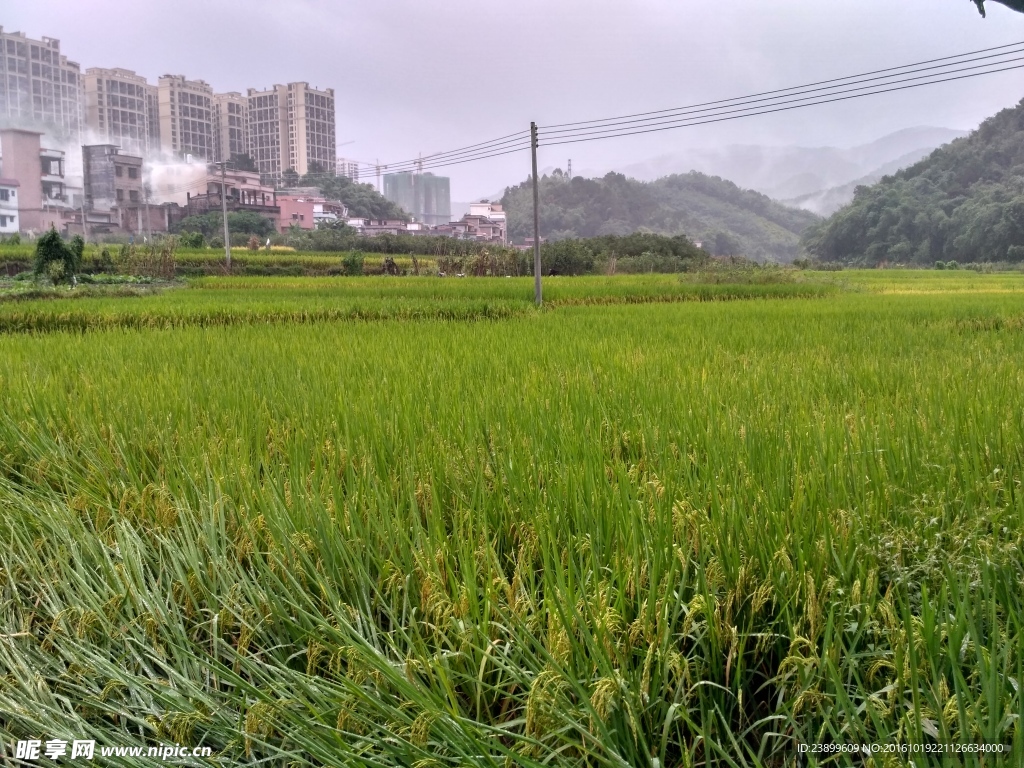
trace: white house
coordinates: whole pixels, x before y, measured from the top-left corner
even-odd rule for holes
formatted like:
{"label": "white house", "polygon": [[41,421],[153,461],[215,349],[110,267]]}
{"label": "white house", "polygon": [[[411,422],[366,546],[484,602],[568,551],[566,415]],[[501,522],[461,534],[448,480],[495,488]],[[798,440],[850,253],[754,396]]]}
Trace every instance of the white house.
{"label": "white house", "polygon": [[20,185],[17,180],[0,178],[0,234],[6,235],[19,232],[18,199],[18,192]]}

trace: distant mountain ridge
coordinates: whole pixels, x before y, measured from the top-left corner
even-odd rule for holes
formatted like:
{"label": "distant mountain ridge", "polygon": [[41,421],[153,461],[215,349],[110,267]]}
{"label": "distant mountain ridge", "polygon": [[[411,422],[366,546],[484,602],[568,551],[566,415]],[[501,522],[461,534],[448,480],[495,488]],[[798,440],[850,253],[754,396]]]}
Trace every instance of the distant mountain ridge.
{"label": "distant mountain ridge", "polygon": [[921,126],[898,131],[865,144],[848,148],[822,147],[777,147],[754,145],[733,145],[717,148],[683,150],[616,169],[625,175],[645,182],[668,175],[694,171],[731,180],[738,186],[760,192],[779,201],[805,200],[803,207],[817,213],[828,213],[832,211],[815,209],[815,196],[834,190],[830,198],[846,202],[838,189],[853,182],[893,172],[892,162],[909,164],[942,145],[966,135],[964,131],[938,127]]}
{"label": "distant mountain ridge", "polygon": [[[809,226],[819,221],[819,217],[809,212],[786,207],[758,192],[742,189],[732,182],[700,173],[676,174],[648,182],[625,178],[622,174],[610,173],[601,178],[589,179],[578,176],[571,179],[558,171],[541,177],[541,235],[551,240],[608,235],[624,235],[639,231],[670,235],[685,235],[717,253],[788,262],[799,255],[800,234]],[[501,201],[508,213],[510,234],[515,241],[532,235],[532,186],[528,181],[506,190]]]}

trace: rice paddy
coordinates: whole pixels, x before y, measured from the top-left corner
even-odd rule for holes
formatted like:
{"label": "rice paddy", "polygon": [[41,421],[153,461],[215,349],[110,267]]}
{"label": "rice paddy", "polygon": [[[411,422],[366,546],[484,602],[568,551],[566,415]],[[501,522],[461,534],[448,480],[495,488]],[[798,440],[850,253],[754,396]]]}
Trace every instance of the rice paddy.
{"label": "rice paddy", "polygon": [[[529,279],[204,279],[152,295],[0,302],[0,750],[24,738],[96,739],[98,744],[177,743],[212,747],[212,764],[362,766],[749,766],[887,764],[1014,765],[1024,763],[1024,556],[1024,275],[889,275],[847,272],[767,285],[702,284],[673,277],[549,279],[544,310],[532,308]],[[800,753],[800,745],[891,745],[881,754]],[[942,745],[976,750],[916,754]]]}

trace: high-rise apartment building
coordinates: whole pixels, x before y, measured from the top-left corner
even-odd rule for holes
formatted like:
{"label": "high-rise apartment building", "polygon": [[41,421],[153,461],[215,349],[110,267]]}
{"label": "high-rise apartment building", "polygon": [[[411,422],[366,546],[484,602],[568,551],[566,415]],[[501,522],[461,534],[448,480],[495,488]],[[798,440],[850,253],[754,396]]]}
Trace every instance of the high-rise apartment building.
{"label": "high-rise apartment building", "polygon": [[132,71],[118,68],[111,69],[88,68],[83,76],[85,100],[85,124],[100,141],[115,145],[127,154],[142,156],[160,149],[160,126],[158,108],[158,88],[148,83],[145,78]]}
{"label": "high-rise apartment building", "polygon": [[9,124],[44,127],[69,136],[77,137],[82,124],[82,78],[79,64],[68,60],[60,51],[60,40],[45,37],[41,40],[34,40],[19,32],[7,33],[0,28],[0,119]]}
{"label": "high-rise apartment building", "polygon": [[318,170],[322,173],[333,172],[336,158],[335,101],[333,89],[319,90],[311,88],[307,83],[289,83],[288,88],[289,133],[290,139],[289,148],[290,166],[302,175]]}
{"label": "high-rise apartment building", "polygon": [[285,85],[276,85],[271,89],[263,91],[249,89],[247,93],[249,113],[249,153],[254,159],[262,175],[277,180],[289,168],[301,176],[315,171],[332,173],[336,168],[335,99],[333,89],[320,90],[312,88],[306,82],[296,82]]}
{"label": "high-rise apartment building", "polygon": [[450,179],[446,177],[436,176],[431,173],[418,173],[405,172],[384,175],[384,196],[412,215],[415,221],[432,226],[448,225],[451,218]]}
{"label": "high-rise apartment building", "polygon": [[287,91],[285,86],[276,86],[267,91],[247,90],[249,135],[249,155],[253,158],[262,177],[269,180],[280,180],[282,172],[288,168],[287,159],[289,139],[287,113]]}
{"label": "high-rise apartment building", "polygon": [[249,154],[248,98],[236,92],[213,95],[214,159],[218,161],[230,161],[233,156]]}
{"label": "high-rise apartment building", "polygon": [[338,158],[337,163],[336,172],[338,176],[344,176],[355,182],[359,182],[360,178],[360,167],[357,161],[348,160],[344,158]]}
{"label": "high-rise apartment building", "polygon": [[213,91],[210,85],[201,80],[189,80],[183,76],[165,75],[159,78],[158,101],[161,145],[165,151],[184,157],[191,156],[197,159],[213,160],[214,154],[213,109]]}

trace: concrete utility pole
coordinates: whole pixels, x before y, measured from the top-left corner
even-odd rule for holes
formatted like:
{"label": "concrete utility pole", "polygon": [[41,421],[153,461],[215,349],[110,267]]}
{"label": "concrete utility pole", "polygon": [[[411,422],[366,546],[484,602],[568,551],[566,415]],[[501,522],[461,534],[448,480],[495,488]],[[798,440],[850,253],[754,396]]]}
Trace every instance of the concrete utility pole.
{"label": "concrete utility pole", "polygon": [[223,220],[226,266],[229,274],[231,270],[231,247],[227,213],[226,192],[226,162],[220,162],[221,170],[221,179],[222,183],[221,190],[222,214]]}
{"label": "concrete utility pole", "polygon": [[535,122],[531,122],[532,177],[533,181],[534,229],[534,255],[535,301],[539,307],[542,303],[541,258],[539,227],[539,185],[537,163],[537,155],[538,139],[537,126]]}
{"label": "concrete utility pole", "polygon": [[[86,214],[86,203],[85,184],[83,181],[83,192],[81,202],[82,223],[83,229],[83,241],[87,243],[88,241],[88,234]],[[84,172],[83,174],[83,180],[84,178]]]}
{"label": "concrete utility pole", "polygon": [[145,228],[148,241],[152,243],[152,236],[150,210],[150,185],[144,181],[143,185],[143,189],[145,197]]}

